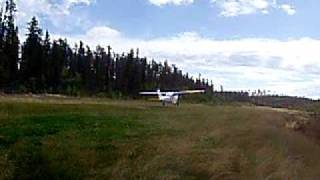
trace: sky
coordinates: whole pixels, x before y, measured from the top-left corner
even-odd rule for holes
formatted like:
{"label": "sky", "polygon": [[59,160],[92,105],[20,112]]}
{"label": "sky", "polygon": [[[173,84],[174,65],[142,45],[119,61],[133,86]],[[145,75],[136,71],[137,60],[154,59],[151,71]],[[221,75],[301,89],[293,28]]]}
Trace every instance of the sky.
{"label": "sky", "polygon": [[93,48],[99,44],[103,46],[111,45],[115,52],[129,51],[130,48],[140,48],[140,55],[159,61],[168,60],[170,64],[174,64],[196,77],[201,73],[202,77],[212,80],[217,88],[222,84],[225,90],[249,90],[264,89],[272,93],[314,98],[320,98],[320,36],[320,21],[319,0],[176,0],[17,0],[18,11],[17,16],[17,22],[20,28],[20,35],[23,40],[27,23],[33,15],[39,18],[42,29],[48,29],[53,38],[65,37],[72,44],[82,40]]}

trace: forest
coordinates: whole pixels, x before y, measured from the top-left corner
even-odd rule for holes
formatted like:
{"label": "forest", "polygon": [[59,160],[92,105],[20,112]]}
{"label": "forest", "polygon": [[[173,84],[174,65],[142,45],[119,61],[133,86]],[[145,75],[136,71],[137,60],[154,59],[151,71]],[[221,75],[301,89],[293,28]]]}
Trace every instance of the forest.
{"label": "forest", "polygon": [[5,4],[1,9],[0,16],[0,91],[7,93],[41,93],[64,94],[74,96],[102,93],[109,95],[134,96],[141,90],[154,90],[158,88],[162,90],[201,89],[205,89],[212,93],[213,83],[206,79],[191,77],[188,73],[184,73],[179,68],[174,65],[170,65],[167,60],[162,63],[139,56],[139,49],[132,49],[126,53],[120,53],[113,52],[111,46],[105,47],[97,46],[94,50],[81,41],[72,47],[68,43],[67,39],[63,39],[51,40],[48,30],[44,32],[35,16],[28,24],[28,27],[25,42],[20,42],[19,37],[19,29],[16,23],[16,17],[17,9],[14,0],[7,0]]}

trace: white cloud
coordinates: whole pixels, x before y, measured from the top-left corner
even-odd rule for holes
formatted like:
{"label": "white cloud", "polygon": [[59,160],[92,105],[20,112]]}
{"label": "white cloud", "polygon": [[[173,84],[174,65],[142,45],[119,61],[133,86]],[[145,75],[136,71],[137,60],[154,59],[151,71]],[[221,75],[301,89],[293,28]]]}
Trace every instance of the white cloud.
{"label": "white cloud", "polygon": [[[279,5],[277,1],[278,0],[209,0],[211,3],[221,9],[220,15],[226,17],[233,17],[241,15],[246,15],[258,13],[267,14],[269,14],[270,10],[275,9],[279,9],[285,12],[289,15],[293,15],[297,12],[294,6],[289,4],[283,4]],[[149,0],[149,2],[153,4],[158,6],[162,6],[170,4],[177,5],[188,5],[194,3],[195,0]]]}
{"label": "white cloud", "polygon": [[160,6],[171,4],[174,5],[186,5],[191,4],[195,1],[193,0],[149,0],[149,2],[155,5]]}
{"label": "white cloud", "polygon": [[260,11],[266,12],[270,5],[271,1],[265,0],[212,0],[212,2],[216,4],[222,9],[221,14],[223,16],[229,17],[241,15],[257,13],[255,12]]}
{"label": "white cloud", "polygon": [[[56,1],[48,0],[17,0],[16,2],[18,11],[17,14],[17,20],[20,27],[25,27],[27,22],[31,20],[32,16],[37,16],[50,21],[53,25],[65,28],[65,23],[68,19],[72,19],[72,22],[75,23],[78,21],[83,21],[81,16],[72,15],[72,9],[74,6],[81,5],[88,6],[95,2],[95,0],[54,0]],[[4,4],[5,0],[0,0],[0,4]],[[73,23],[68,23],[71,24]]]}
{"label": "white cloud", "polygon": [[258,13],[267,14],[269,13],[271,9],[280,9],[291,15],[295,14],[296,10],[295,9],[292,5],[286,4],[285,4],[278,6],[278,4],[276,0],[210,0],[213,4],[218,6],[221,10],[220,15],[223,16],[228,17],[232,17],[241,15],[245,15]]}
{"label": "white cloud", "polygon": [[296,11],[294,7],[288,4],[283,4],[278,7],[281,9],[289,15],[293,15],[296,14]]}
{"label": "white cloud", "polygon": [[[215,84],[224,84],[226,89],[230,90],[265,89],[291,95],[305,95],[311,97],[320,97],[320,93],[313,87],[320,87],[320,54],[318,53],[320,48],[320,40],[307,38],[297,39],[282,41],[271,39],[252,39],[218,40],[205,38],[194,32],[189,32],[166,38],[157,38],[148,40],[127,38],[120,32],[109,27],[96,27],[81,35],[67,37],[72,45],[80,39],[94,47],[98,44],[105,46],[110,45],[114,48],[115,52],[129,51],[130,48],[140,48],[141,55],[161,61],[168,59],[170,63],[175,64],[179,67],[195,76],[200,73],[205,77],[214,80]],[[59,34],[54,37],[59,37]]]}
{"label": "white cloud", "polygon": [[99,27],[94,27],[87,32],[86,35],[91,39],[97,40],[100,39],[104,40],[109,38],[116,39],[114,38],[119,38],[121,37],[121,33],[118,31],[109,27],[105,26],[101,26]]}

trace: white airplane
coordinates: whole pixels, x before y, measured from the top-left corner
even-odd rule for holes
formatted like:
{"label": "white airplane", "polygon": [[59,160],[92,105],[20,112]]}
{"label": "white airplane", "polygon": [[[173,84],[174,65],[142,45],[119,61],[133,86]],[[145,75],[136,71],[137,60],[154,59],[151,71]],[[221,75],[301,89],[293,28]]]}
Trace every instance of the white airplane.
{"label": "white airplane", "polygon": [[159,89],[155,92],[140,92],[140,95],[156,95],[158,96],[158,100],[162,102],[163,106],[165,106],[167,102],[168,103],[169,103],[179,106],[179,104],[180,96],[188,94],[203,93],[205,93],[205,90],[193,90],[177,91],[165,92],[161,92]]}

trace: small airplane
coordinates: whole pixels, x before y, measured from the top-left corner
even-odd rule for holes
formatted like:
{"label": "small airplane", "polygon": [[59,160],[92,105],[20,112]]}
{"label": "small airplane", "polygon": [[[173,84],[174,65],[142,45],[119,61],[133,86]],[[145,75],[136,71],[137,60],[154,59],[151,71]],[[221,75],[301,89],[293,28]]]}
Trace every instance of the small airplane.
{"label": "small airplane", "polygon": [[166,104],[166,103],[173,104],[179,106],[180,102],[179,103],[180,97],[180,96],[188,94],[203,93],[205,93],[205,90],[193,90],[177,91],[165,92],[161,92],[159,88],[156,92],[141,92],[138,94],[143,95],[156,95],[158,96],[158,100],[161,101],[163,106],[167,105]]}

